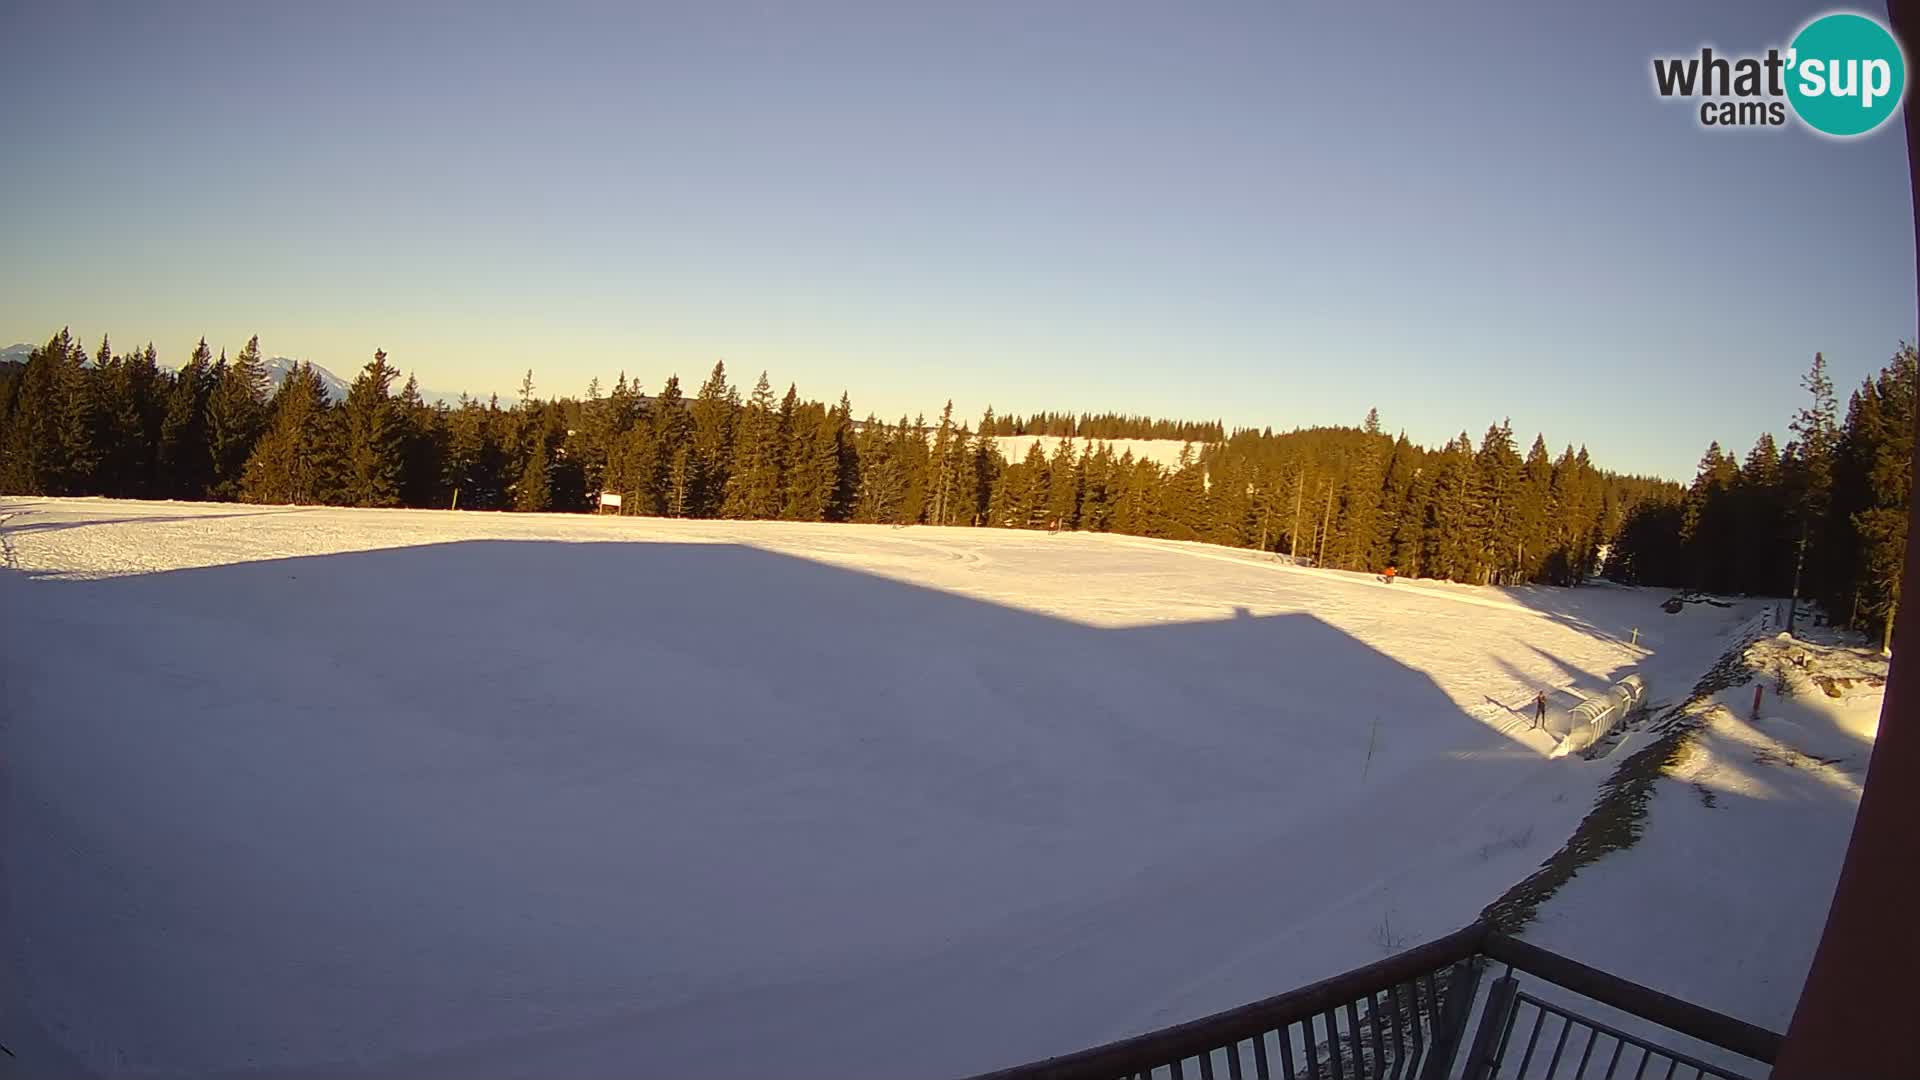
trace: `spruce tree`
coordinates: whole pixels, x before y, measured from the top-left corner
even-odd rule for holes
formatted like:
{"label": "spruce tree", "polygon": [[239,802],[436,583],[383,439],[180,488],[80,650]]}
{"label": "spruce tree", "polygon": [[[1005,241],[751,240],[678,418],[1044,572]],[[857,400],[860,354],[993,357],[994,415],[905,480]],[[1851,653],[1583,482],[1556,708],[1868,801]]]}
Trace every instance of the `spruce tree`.
{"label": "spruce tree", "polygon": [[944,501],[946,525],[973,526],[979,524],[984,504],[981,498],[981,486],[977,472],[979,459],[971,432],[963,424],[956,430],[947,460],[947,473],[949,477]]}
{"label": "spruce tree", "polygon": [[55,454],[57,483],[53,488],[58,494],[83,495],[95,493],[96,473],[102,461],[104,418],[94,381],[89,374],[86,354],[82,345],[63,330],[60,339],[64,354],[56,370],[56,388],[59,412],[57,420],[58,448]]}
{"label": "spruce tree", "polygon": [[1370,408],[1362,425],[1363,440],[1343,484],[1344,490],[1340,498],[1341,512],[1339,564],[1349,569],[1378,569],[1370,560],[1376,546],[1380,503],[1384,478],[1385,453],[1389,446],[1381,434],[1377,409]]}
{"label": "spruce tree", "polygon": [[893,429],[891,455],[901,476],[901,500],[896,519],[899,524],[919,524],[925,520],[930,482],[930,452],[926,437],[924,414],[914,416],[911,422],[903,415]]}
{"label": "spruce tree", "polygon": [[687,506],[689,516],[712,517],[721,512],[731,468],[737,418],[740,408],[737,391],[729,387],[722,361],[718,361],[690,407],[691,431],[690,473]]}
{"label": "spruce tree", "polygon": [[525,465],[516,487],[514,509],[523,512],[542,512],[552,508],[552,502],[547,441],[542,434],[531,439]]}
{"label": "spruce tree", "polygon": [[1899,604],[1913,482],[1911,465],[1914,449],[1916,391],[1920,391],[1914,347],[1904,347],[1874,381],[1870,380],[1855,397],[1857,404],[1849,415],[1849,438],[1859,446],[1857,458],[1864,467],[1869,495],[1867,506],[1850,514],[1860,540],[1859,579],[1855,589],[1864,612],[1878,618],[1882,652],[1890,652],[1894,624]]}
{"label": "spruce tree", "polygon": [[238,497],[246,502],[277,504],[314,504],[327,501],[333,489],[334,437],[330,422],[332,408],[324,385],[310,364],[302,363],[289,372],[270,403],[268,423],[244,466]]}
{"label": "spruce tree", "polygon": [[1077,528],[1084,477],[1081,471],[1082,461],[1076,453],[1070,437],[1062,436],[1048,463],[1048,492],[1046,502],[1046,519],[1065,531]]}
{"label": "spruce tree", "polygon": [[862,523],[901,524],[901,509],[906,487],[906,478],[897,455],[898,445],[888,425],[869,414],[856,436],[855,447],[859,462],[859,485],[857,491],[854,520]]}
{"label": "spruce tree", "polygon": [[0,435],[4,489],[7,494],[39,495],[59,492],[67,461],[61,438],[61,370],[69,355],[70,335],[64,329],[43,346],[34,350],[20,373],[10,382],[9,428]]}
{"label": "spruce tree", "polygon": [[782,500],[782,452],[779,416],[766,372],[761,372],[745,408],[740,412],[736,426],[732,460],[727,471],[726,492],[721,509],[723,516],[735,519],[765,519],[779,516]]}
{"label": "spruce tree", "polygon": [[652,459],[657,474],[652,486],[657,495],[658,512],[671,517],[691,516],[695,510],[694,491],[696,467],[691,439],[692,421],[684,401],[677,375],[669,376],[653,407]]}
{"label": "spruce tree", "polygon": [[1730,592],[1733,588],[1731,551],[1738,538],[1734,495],[1739,482],[1738,464],[1714,440],[1700,462],[1684,503],[1681,527],[1681,536],[1689,566],[1689,584],[1694,588],[1717,592]]}
{"label": "spruce tree", "polygon": [[446,418],[447,443],[443,466],[443,486],[447,490],[449,507],[471,509],[496,509],[501,508],[505,484],[500,471],[505,457],[500,441],[497,407],[485,406],[462,395],[458,405]]}
{"label": "spruce tree", "polygon": [[934,435],[930,458],[932,476],[929,484],[927,521],[934,525],[947,525],[954,522],[956,505],[959,501],[957,487],[958,462],[954,451],[955,429],[952,421],[953,401],[948,400],[942,410]]}
{"label": "spruce tree", "polygon": [[832,452],[836,457],[832,465],[834,482],[830,488],[830,501],[826,509],[826,521],[844,521],[852,519],[855,496],[861,481],[862,469],[857,451],[849,394],[844,390],[832,414],[832,439],[820,442],[820,453]]}
{"label": "spruce tree", "polygon": [[252,337],[234,360],[225,366],[212,390],[207,406],[208,436],[212,470],[212,493],[217,499],[239,498],[246,462],[265,425],[268,382],[257,335]]}
{"label": "spruce tree", "polygon": [[352,383],[342,407],[343,447],[341,467],[341,496],[345,505],[361,507],[391,507],[399,504],[403,462],[402,451],[403,421],[388,388],[398,372],[388,364],[385,352],[377,349],[373,358]]}
{"label": "spruce tree", "polygon": [[1463,431],[1438,457],[1429,511],[1424,531],[1425,545],[1421,558],[1428,574],[1445,579],[1478,582],[1481,578],[1481,531],[1478,525],[1478,483],[1472,443]]}
{"label": "spruce tree", "polygon": [[403,505],[419,508],[443,506],[449,497],[445,482],[448,435],[444,410],[428,406],[420,394],[417,378],[410,374],[394,404],[401,425],[400,454],[402,462],[400,478],[400,500]]}
{"label": "spruce tree", "polygon": [[1553,487],[1553,467],[1543,434],[1537,434],[1522,466],[1520,488],[1517,496],[1515,573],[1517,581],[1543,581],[1552,549]]}
{"label": "spruce tree", "polygon": [[[1810,401],[1799,410],[1789,428],[1796,437],[1788,452],[1797,467],[1788,471],[1796,489],[1794,493],[1798,531],[1788,627],[1790,633],[1796,621],[1799,598],[1805,586],[1815,593],[1833,591],[1834,579],[1820,574],[1817,559],[1812,580],[1805,580],[1809,554],[1816,545],[1824,546],[1828,553],[1835,553],[1845,545],[1828,543],[1828,507],[1833,479],[1834,457],[1838,439],[1834,393],[1822,354],[1817,352],[1808,372],[1801,381]],[[1847,523],[1840,519],[1843,531]]]}
{"label": "spruce tree", "polygon": [[1009,468],[1009,483],[1017,482],[1019,486],[1012,491],[1012,500],[1008,509],[1016,525],[1022,527],[1035,527],[1045,523],[1051,488],[1050,464],[1039,439],[1035,437],[1020,465]]}
{"label": "spruce tree", "polygon": [[212,464],[206,417],[207,402],[214,384],[210,348],[202,337],[185,366],[174,376],[162,421],[159,451],[159,466],[169,497],[186,500],[205,499],[212,479]]}
{"label": "spruce tree", "polygon": [[1514,581],[1523,545],[1521,515],[1522,461],[1514,447],[1510,420],[1488,429],[1476,457],[1478,486],[1474,519],[1485,524],[1480,530],[1478,549],[1482,583]]}
{"label": "spruce tree", "polygon": [[1394,566],[1397,572],[1411,577],[1419,575],[1420,527],[1424,517],[1424,504],[1416,499],[1416,476],[1421,472],[1416,450],[1403,432],[1398,437],[1389,453],[1381,494],[1381,512],[1376,531],[1376,543],[1370,554],[1368,566]]}
{"label": "spruce tree", "polygon": [[1006,465],[997,437],[998,421],[990,405],[984,412],[975,445],[974,460],[975,489],[972,499],[983,515],[983,524],[1002,525],[1005,521],[994,519],[990,509],[992,498]]}

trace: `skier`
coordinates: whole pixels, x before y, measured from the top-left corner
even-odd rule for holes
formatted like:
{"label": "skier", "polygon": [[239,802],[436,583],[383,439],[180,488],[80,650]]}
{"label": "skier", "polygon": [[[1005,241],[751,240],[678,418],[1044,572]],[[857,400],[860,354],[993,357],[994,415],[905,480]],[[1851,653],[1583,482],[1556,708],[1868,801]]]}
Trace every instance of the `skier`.
{"label": "skier", "polygon": [[1385,569],[1383,576],[1383,581],[1387,584],[1392,585],[1397,571],[1394,565],[1389,564]]}
{"label": "skier", "polygon": [[1535,715],[1533,728],[1543,728],[1547,710],[1547,693],[1542,690],[1536,693],[1535,702]]}

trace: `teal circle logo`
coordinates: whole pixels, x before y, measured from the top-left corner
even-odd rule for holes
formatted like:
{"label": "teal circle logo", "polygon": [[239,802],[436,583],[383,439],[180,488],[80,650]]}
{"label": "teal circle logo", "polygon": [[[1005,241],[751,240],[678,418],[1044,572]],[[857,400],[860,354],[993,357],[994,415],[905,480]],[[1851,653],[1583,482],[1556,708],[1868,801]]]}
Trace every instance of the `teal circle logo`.
{"label": "teal circle logo", "polygon": [[1888,30],[1872,18],[1852,13],[1833,13],[1814,20],[1799,32],[1789,47],[1787,96],[1797,116],[1812,128],[1829,136],[1850,137],[1868,133],[1887,120],[1899,107],[1905,88],[1905,59],[1900,46]]}

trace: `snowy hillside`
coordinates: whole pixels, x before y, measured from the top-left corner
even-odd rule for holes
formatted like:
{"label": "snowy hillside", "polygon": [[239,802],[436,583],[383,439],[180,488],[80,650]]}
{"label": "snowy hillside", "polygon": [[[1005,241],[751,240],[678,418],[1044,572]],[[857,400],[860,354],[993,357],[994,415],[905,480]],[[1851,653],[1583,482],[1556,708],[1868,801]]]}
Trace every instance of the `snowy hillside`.
{"label": "snowy hillside", "polygon": [[649,1075],[952,1076],[1061,1052],[1228,1007],[1336,972],[1461,926],[1560,845],[1614,762],[1547,759],[1552,739],[1528,728],[1525,704],[1543,687],[1560,707],[1632,670],[1665,698],[1692,684],[1758,605],[1658,610],[1664,594],[1617,588],[1489,590],[1290,567],[1249,552],[1126,537],[988,530],[49,500],[0,500],[0,710],[8,810],[0,824],[7,894],[0,1040],[25,1060],[143,1076],[463,1077]]}
{"label": "snowy hillside", "polygon": [[24,343],[19,343],[0,349],[0,363],[24,363],[30,358],[35,346]]}
{"label": "snowy hillside", "polygon": [[1152,461],[1169,468],[1177,466],[1182,449],[1189,447],[1196,459],[1205,444],[1163,439],[1122,439],[1104,440],[1066,439],[1056,436],[1025,436],[996,436],[995,439],[1006,461],[1017,462],[1023,460],[1033,445],[1038,443],[1045,454],[1052,456],[1062,441],[1072,441],[1077,452],[1088,446],[1108,445],[1116,457],[1130,452],[1136,460]]}

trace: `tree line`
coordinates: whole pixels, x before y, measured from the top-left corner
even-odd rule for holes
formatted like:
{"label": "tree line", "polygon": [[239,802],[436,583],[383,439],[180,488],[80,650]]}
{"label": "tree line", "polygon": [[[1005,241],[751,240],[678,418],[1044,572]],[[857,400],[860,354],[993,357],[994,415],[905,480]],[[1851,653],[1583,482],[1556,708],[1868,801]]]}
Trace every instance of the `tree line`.
{"label": "tree line", "polygon": [[[591,511],[605,492],[621,496],[621,513],[683,517],[1084,529],[1257,548],[1321,565],[1483,584],[1574,583],[1601,572],[1626,582],[1785,594],[1799,565],[1809,594],[1851,617],[1892,611],[1904,525],[1914,380],[1911,348],[1855,395],[1845,423],[1838,423],[1819,357],[1809,378],[1815,394],[1784,450],[1765,437],[1742,466],[1713,446],[1692,487],[1604,470],[1570,444],[1555,454],[1538,434],[1523,452],[1509,421],[1430,449],[1384,433],[1374,411],[1358,427],[1240,430],[1114,414],[998,416],[989,408],[975,425],[955,421],[950,402],[938,418],[855,419],[847,394],[832,403],[802,399],[794,385],[777,397],[764,372],[744,396],[719,363],[690,397],[673,375],[651,396],[622,373],[605,394],[596,379],[583,398],[540,398],[530,371],[517,400],[433,405],[378,351],[336,403],[311,365],[299,365],[274,389],[255,338],[232,360],[200,343],[177,372],[159,364],[152,346],[117,355],[105,339],[91,355],[64,329],[19,365],[0,365],[0,492],[486,510]],[[1172,466],[1115,449],[1105,440],[1166,434],[1195,435]],[[998,435],[1055,434],[1012,461],[1002,455]]]}
{"label": "tree line", "polygon": [[1851,394],[1843,419],[1823,357],[1817,353],[1802,383],[1809,397],[1787,426],[1791,437],[1782,447],[1771,433],[1761,435],[1743,461],[1711,442],[1689,487],[1665,491],[1637,506],[1624,522],[1609,563],[1620,580],[1695,588],[1711,592],[1807,597],[1818,602],[1834,622],[1879,632],[1883,648],[1889,648],[1900,596],[1902,562],[1906,548],[1917,387],[1915,349],[1907,344]]}
{"label": "tree line", "polygon": [[1144,439],[1213,443],[1225,438],[1225,427],[1218,421],[1202,422],[1174,421],[1139,415],[1039,412],[1026,417],[1011,414],[995,418],[989,429],[982,429],[979,434],[998,436],[1019,436],[1030,435],[1098,440]]}

